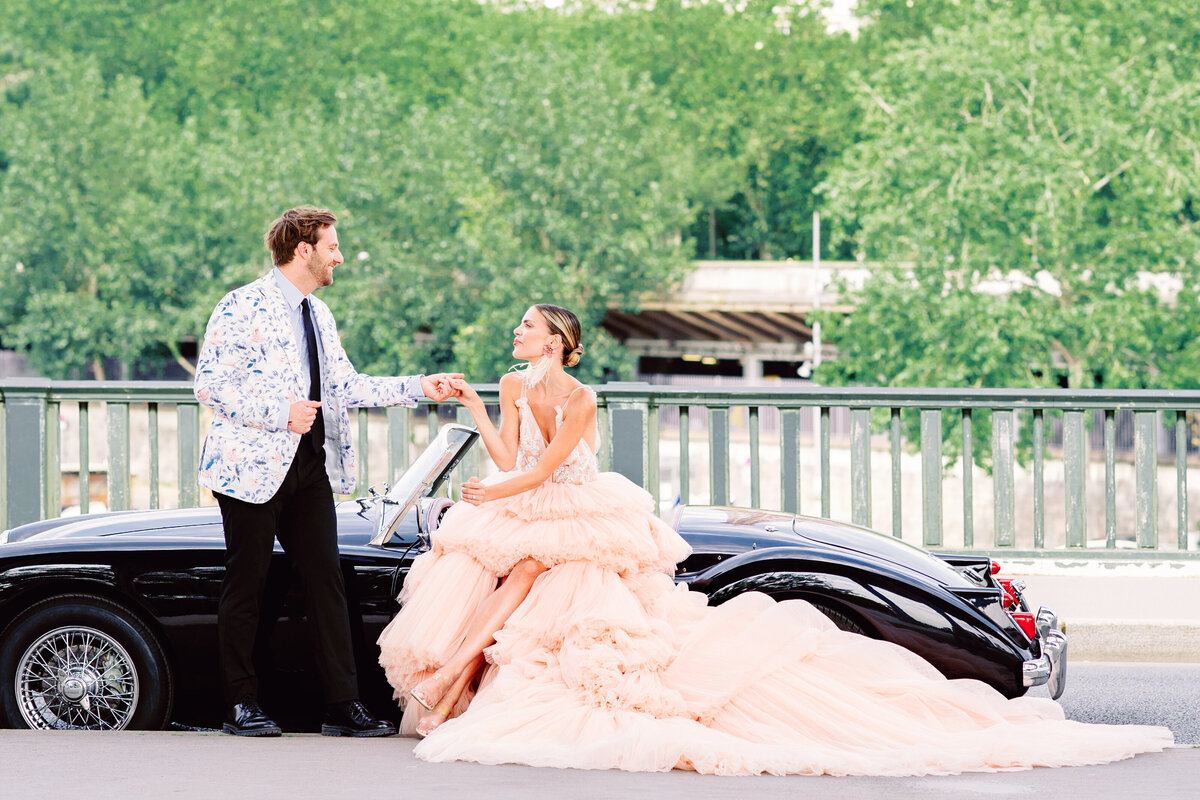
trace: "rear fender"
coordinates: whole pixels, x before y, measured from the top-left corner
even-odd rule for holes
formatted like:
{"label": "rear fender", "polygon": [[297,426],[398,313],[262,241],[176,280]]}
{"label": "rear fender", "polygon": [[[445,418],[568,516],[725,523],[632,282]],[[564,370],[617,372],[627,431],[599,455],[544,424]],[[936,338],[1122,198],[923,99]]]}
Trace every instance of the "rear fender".
{"label": "rear fender", "polygon": [[861,619],[868,633],[901,646],[935,663],[948,678],[967,677],[983,679],[1010,697],[1024,693],[1021,672],[1023,663],[1030,654],[1015,643],[984,610],[965,601],[939,584],[928,585],[907,573],[886,571],[857,560],[820,559],[762,549],[730,558],[687,580],[691,587],[707,593],[714,606],[746,591],[759,591],[780,599],[795,598],[828,605]]}

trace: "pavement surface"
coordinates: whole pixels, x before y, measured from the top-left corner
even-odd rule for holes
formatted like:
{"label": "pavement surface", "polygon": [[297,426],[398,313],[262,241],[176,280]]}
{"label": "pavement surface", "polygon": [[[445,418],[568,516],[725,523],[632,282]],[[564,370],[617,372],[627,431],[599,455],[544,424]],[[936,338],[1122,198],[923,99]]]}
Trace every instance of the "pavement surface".
{"label": "pavement surface", "polygon": [[921,778],[741,777],[702,776],[684,772],[654,773],[567,770],[462,763],[429,764],[413,758],[415,739],[398,737],[369,740],[340,739],[293,733],[276,739],[242,739],[214,732],[194,731],[91,733],[0,730],[0,798],[92,797],[155,800],[162,798],[372,798],[475,798],[526,800],[531,796],[579,800],[616,797],[756,798],[861,798],[1062,797],[1067,798],[1194,797],[1200,761],[1200,665],[1128,663],[1073,663],[1062,704],[1069,718],[1089,722],[1169,725],[1178,745],[1168,751],[1101,766]]}
{"label": "pavement surface", "polygon": [[[1178,745],[1200,746],[1200,664],[1155,664],[1138,662],[1134,663],[1073,663],[1068,666],[1067,689],[1059,701],[1069,719],[1090,723],[1162,725],[1171,729]],[[1045,687],[1031,689],[1030,696],[1049,697]]]}
{"label": "pavement surface", "polygon": [[567,770],[463,763],[428,764],[413,758],[414,739],[400,737],[370,740],[335,739],[312,734],[288,735],[274,739],[250,740],[214,733],[177,732],[47,733],[0,731],[0,798],[98,797],[132,800],[167,798],[244,798],[292,800],[311,797],[394,799],[486,797],[490,800],[528,800],[531,796],[549,798],[756,798],[853,798],[1072,797],[1109,798],[1194,796],[1196,775],[1200,773],[1200,748],[1177,748],[1103,766],[922,778],[842,778],[798,776],[714,777],[685,772],[655,773]]}

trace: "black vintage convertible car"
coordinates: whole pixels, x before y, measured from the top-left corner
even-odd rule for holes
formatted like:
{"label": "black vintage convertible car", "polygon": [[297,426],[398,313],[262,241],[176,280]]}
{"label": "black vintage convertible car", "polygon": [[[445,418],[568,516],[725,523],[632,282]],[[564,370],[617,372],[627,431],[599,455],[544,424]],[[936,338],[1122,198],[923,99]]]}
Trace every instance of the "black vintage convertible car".
{"label": "black vintage convertible car", "polygon": [[[219,725],[223,714],[216,661],[216,607],[223,574],[224,549],[218,510],[199,509],[100,514],[32,523],[0,533],[0,720],[11,727],[108,729]],[[717,507],[680,507],[674,521],[694,552],[678,566],[676,580],[720,603],[744,591],[759,591],[779,599],[800,598],[815,604],[841,628],[894,642],[926,658],[948,677],[976,677],[1012,697],[1044,683],[1055,698],[1064,690],[1067,643],[1051,610],[1030,611],[1019,582],[996,578],[997,565],[984,556],[934,555],[884,534],[827,520],[759,510]],[[442,432],[394,485],[338,507],[339,540],[364,699],[378,714],[395,717],[391,693],[376,662],[375,639],[397,609],[395,600],[413,558],[424,550],[450,500],[436,495],[479,434],[454,424]],[[321,701],[304,618],[302,588],[292,579],[286,557],[277,547],[257,651],[265,705],[286,728],[302,730],[316,726]]]}

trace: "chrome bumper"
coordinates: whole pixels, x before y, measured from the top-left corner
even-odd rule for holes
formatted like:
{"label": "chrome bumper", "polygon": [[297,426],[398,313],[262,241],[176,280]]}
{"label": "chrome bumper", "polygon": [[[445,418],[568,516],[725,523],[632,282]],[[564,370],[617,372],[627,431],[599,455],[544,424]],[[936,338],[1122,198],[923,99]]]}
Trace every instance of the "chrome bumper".
{"label": "chrome bumper", "polygon": [[1025,687],[1046,685],[1051,697],[1056,700],[1065,690],[1067,659],[1067,636],[1061,631],[1057,616],[1049,608],[1041,607],[1035,618],[1042,654],[1039,658],[1025,661],[1023,665],[1023,683]]}

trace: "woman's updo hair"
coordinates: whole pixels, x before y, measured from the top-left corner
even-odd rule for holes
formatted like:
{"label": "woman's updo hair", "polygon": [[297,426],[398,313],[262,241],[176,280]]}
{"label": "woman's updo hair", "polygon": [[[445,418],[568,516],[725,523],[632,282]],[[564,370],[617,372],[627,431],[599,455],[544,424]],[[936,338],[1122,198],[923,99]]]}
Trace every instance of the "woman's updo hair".
{"label": "woman's updo hair", "polygon": [[535,307],[547,322],[551,334],[556,334],[560,336],[564,344],[562,355],[562,364],[566,367],[574,367],[582,357],[584,350],[581,343],[581,326],[575,314],[565,308],[550,304],[536,304]]}

